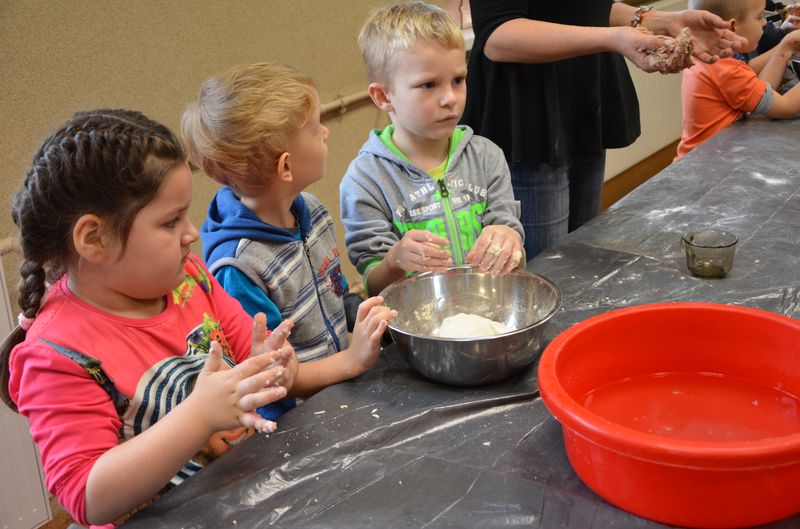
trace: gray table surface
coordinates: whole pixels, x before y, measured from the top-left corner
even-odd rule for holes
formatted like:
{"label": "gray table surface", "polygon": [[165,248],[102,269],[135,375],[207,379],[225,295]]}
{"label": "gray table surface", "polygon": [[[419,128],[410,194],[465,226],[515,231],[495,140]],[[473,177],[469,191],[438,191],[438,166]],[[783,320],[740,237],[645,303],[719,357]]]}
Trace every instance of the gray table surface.
{"label": "gray table surface", "polygon": [[[253,437],[139,514],[125,527],[168,528],[266,527],[341,528],[377,527],[416,528],[526,527],[590,529],[668,527],[638,517],[610,505],[584,486],[567,462],[560,427],[538,398],[535,364],[509,381],[482,388],[453,388],[430,382],[410,371],[403,357],[391,346],[385,350],[377,366],[357,379],[327,388],[281,418],[278,433]],[[754,307],[798,318],[800,314],[800,175],[795,156],[800,139],[800,122],[748,121],[729,128],[628,195],[609,210],[527,264],[528,269],[552,279],[563,291],[563,307],[547,327],[548,339],[587,317],[624,306],[671,301],[707,301]],[[722,228],[738,234],[740,241],[733,270],[725,279],[705,280],[690,276],[678,243],[683,232],[702,227]],[[800,515],[764,527],[783,529],[800,527]]]}

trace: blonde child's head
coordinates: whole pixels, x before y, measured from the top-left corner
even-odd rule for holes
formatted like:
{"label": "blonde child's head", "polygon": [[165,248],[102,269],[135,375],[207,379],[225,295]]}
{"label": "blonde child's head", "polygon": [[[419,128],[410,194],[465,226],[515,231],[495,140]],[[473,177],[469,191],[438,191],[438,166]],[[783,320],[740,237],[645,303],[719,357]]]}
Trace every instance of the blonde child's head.
{"label": "blonde child's head", "polygon": [[35,155],[22,185],[12,199],[12,219],[19,229],[23,258],[21,273],[19,304],[25,317],[32,318],[37,314],[46,289],[46,281],[53,282],[65,273],[78,258],[73,238],[73,229],[81,217],[88,214],[103,218],[124,249],[137,214],[155,198],[169,173],[187,160],[182,146],[169,129],[138,112],[127,110],[95,110],[76,113],[44,141]]}
{"label": "blonde child's head", "polygon": [[369,82],[391,83],[396,59],[400,51],[412,50],[419,39],[437,43],[447,49],[465,49],[464,40],[458,24],[441,8],[417,0],[380,7],[372,12],[362,27],[358,36],[358,42],[365,65]]}
{"label": "blonde child's head", "polygon": [[[719,16],[725,20],[736,19],[741,19],[749,4],[753,4],[753,0],[689,0],[688,9],[706,10]],[[766,4],[762,0],[761,4]]]}
{"label": "blonde child's head", "polygon": [[726,20],[732,20],[733,24],[732,28],[738,35],[747,39],[749,47],[740,51],[747,52],[755,50],[762,35],[766,21],[764,17],[765,0],[689,0],[689,7],[693,9],[700,9],[709,11]]}
{"label": "blonde child's head", "polygon": [[309,118],[316,100],[316,89],[312,79],[307,75],[289,66],[268,63],[235,66],[205,81],[196,99],[188,105],[182,117],[181,128],[190,160],[216,181],[231,188],[240,196],[254,196],[263,191],[274,174],[280,156],[288,150],[290,141],[304,125]]}

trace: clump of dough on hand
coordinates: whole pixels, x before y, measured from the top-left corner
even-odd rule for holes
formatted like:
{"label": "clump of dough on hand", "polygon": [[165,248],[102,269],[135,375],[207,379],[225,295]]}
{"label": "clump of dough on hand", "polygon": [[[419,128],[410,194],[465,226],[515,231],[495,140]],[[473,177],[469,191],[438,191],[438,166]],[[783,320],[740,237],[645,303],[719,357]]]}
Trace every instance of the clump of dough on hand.
{"label": "clump of dough on hand", "polygon": [[[660,35],[655,37],[659,40],[659,45],[653,48],[642,48],[637,50],[645,54],[649,65],[654,69],[664,74],[677,73],[684,69],[692,66],[692,62],[691,58],[694,47],[693,37],[689,27],[682,29],[676,37],[669,37]],[[651,32],[645,28],[639,27],[638,30],[650,33]]]}

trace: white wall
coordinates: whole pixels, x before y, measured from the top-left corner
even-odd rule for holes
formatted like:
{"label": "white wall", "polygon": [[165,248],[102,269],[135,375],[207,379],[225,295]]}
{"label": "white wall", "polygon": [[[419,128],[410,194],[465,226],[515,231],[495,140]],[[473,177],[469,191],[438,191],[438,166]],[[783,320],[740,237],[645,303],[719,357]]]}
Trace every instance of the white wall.
{"label": "white wall", "polygon": [[[50,519],[50,511],[47,493],[43,485],[38,455],[29,433],[27,420],[0,404],[0,477],[0,529],[30,529],[41,525]],[[13,319],[3,267],[0,265],[0,341],[11,332]]]}
{"label": "white wall", "polygon": [[[610,179],[680,138],[681,126],[680,74],[664,75],[658,73],[646,74],[628,62],[629,69],[637,92],[640,105],[642,134],[635,143],[627,148],[608,150],[605,179]],[[661,10],[679,10],[687,8],[687,0],[661,0],[652,4],[655,8]]]}

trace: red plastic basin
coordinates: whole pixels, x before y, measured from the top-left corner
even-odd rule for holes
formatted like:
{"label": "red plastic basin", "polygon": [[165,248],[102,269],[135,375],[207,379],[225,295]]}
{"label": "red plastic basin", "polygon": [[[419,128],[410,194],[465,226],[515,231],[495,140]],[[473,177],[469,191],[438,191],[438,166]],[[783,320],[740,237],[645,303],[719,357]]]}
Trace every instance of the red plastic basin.
{"label": "red plastic basin", "polygon": [[544,351],[538,368],[539,386],[544,403],[562,425],[567,456],[576,473],[597,494],[618,507],[659,522],[688,527],[719,528],[745,527],[782,519],[800,510],[800,321],[761,310],[708,303],[667,303],[626,308],[590,318],[561,333]]}

